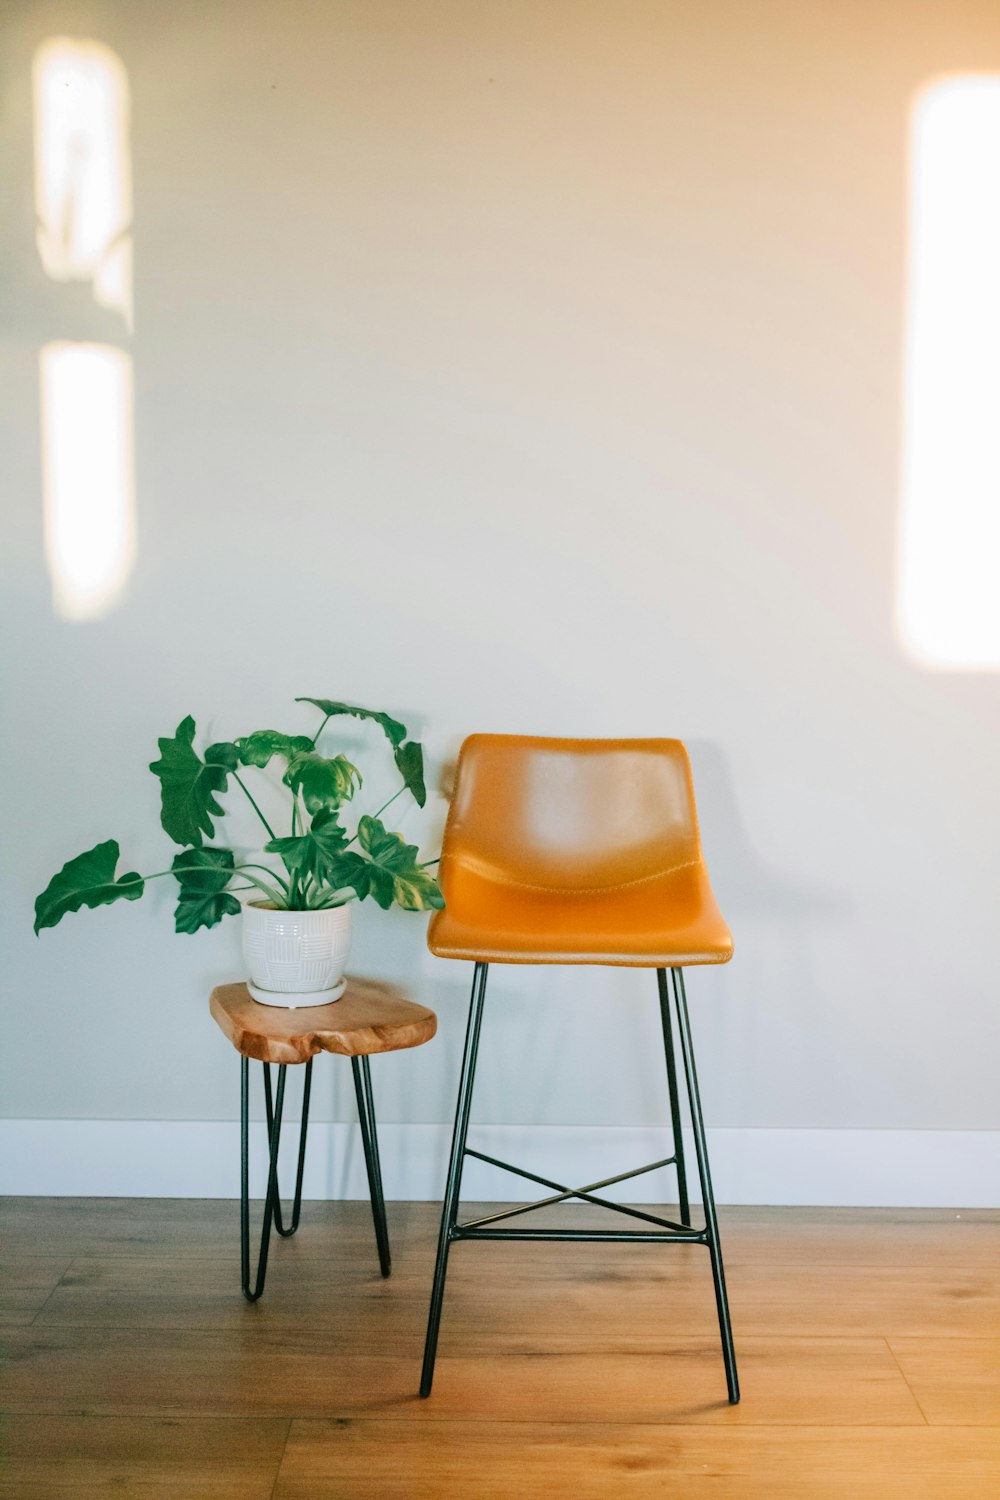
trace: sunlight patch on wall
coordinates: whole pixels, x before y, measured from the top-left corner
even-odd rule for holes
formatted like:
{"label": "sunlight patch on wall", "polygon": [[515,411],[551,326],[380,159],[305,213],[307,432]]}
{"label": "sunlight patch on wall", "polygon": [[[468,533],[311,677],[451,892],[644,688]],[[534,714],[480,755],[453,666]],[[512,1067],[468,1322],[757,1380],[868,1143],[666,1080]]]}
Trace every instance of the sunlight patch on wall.
{"label": "sunlight patch on wall", "polygon": [[38,249],[47,274],[57,281],[90,281],[96,302],[120,312],[130,328],[132,319],[131,239],[132,195],[129,149],[129,93],[125,67],[112,51],[97,41],[55,37],[40,45],[34,57],[35,183]]}
{"label": "sunlight patch on wall", "polygon": [[[40,356],[41,425],[45,552],[52,580],[54,609],[61,618],[77,621],[101,617],[119,602],[136,554],[135,498],[133,472],[132,357],[115,344],[62,340],[45,345]],[[132,331],[132,213],[128,80],[122,61],[108,48],[94,40],[53,37],[39,46],[33,61],[37,246],[46,274],[58,283],[89,282],[95,302],[121,316],[125,330]]]}
{"label": "sunlight patch on wall", "polygon": [[913,114],[911,150],[909,271],[898,615],[899,631],[908,652],[925,666],[973,670],[1000,667],[1000,75],[960,75],[937,81],[919,94]]}
{"label": "sunlight patch on wall", "polygon": [[132,462],[132,372],[129,354],[110,345],[52,343],[41,350],[41,391],[45,550],[53,582],[54,606],[62,619],[81,620],[104,614],[117,603],[134,561],[135,539]]}

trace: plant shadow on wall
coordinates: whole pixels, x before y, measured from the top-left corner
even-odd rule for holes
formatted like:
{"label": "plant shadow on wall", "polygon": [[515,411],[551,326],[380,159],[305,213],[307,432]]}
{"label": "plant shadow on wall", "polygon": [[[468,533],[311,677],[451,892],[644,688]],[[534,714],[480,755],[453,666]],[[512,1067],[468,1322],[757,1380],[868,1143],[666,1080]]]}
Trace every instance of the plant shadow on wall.
{"label": "plant shadow on wall", "polygon": [[[437,859],[419,861],[419,849],[385,826],[381,815],[404,793],[423,807],[426,800],[422,745],[407,739],[406,726],[384,713],[324,698],[298,698],[323,716],[312,736],[268,729],[209,745],[201,756],[194,748],[195,722],[186,716],[173,736],[159,739],[160,758],[149,766],[161,783],[161,827],[181,849],[167,869],[148,875],[118,871],[119,844],[112,838],[68,861],[36,900],[34,932],[54,926],[69,912],[142,897],[147,881],[171,876],[179,883],[175,931],[190,934],[241,912],[243,896],[254,927],[244,929],[247,955],[263,913],[280,915],[279,924],[261,940],[262,948],[302,941],[315,950],[321,914],[334,914],[334,931],[343,931],[335,916],[352,902],[370,897],[383,909],[425,910],[444,906],[439,886],[429,871]],[[375,722],[385,735],[402,784],[375,812],[360,815],[352,832],[343,817],[363,784],[360,771],[344,754],[324,754],[317,747],[330,722],[346,716]],[[217,799],[231,784],[242,792],[268,837],[260,849],[245,857],[232,848],[212,845],[216,821],[227,814]],[[276,966],[265,978],[251,973],[266,994],[332,999],[346,960],[346,944],[339,943],[340,973],[302,980],[290,957],[270,956]],[[280,779],[290,813],[287,830],[274,828],[244,777],[248,772],[263,777],[274,762],[284,769]]]}
{"label": "plant shadow on wall", "polygon": [[[786,875],[760,852],[740,809],[733,775],[723,748],[716,741],[688,740],[697,787],[700,818],[721,905],[732,924],[739,975],[727,971],[705,974],[705,981],[729,985],[740,1002],[723,1012],[707,1007],[703,1024],[715,1031],[711,1048],[733,1078],[766,1078],[782,1060],[771,1054],[771,1038],[778,1032],[784,1039],[781,1057],[798,1056],[802,1034],[811,1030],[829,992],[830,952],[842,951],[847,934],[841,931],[856,904],[847,890],[822,879],[804,877],[798,870]],[[766,997],[767,1027],[763,1028],[760,1006],[741,1003],[749,996]]]}
{"label": "plant shadow on wall", "polygon": [[[739,1102],[732,1093],[748,1079],[766,1080],[799,1046],[799,1034],[811,1026],[828,990],[829,954],[836,940],[830,929],[846,921],[853,907],[849,894],[831,883],[783,872],[762,855],[742,813],[729,759],[719,742],[688,738],[706,857],[721,908],[733,928],[735,953],[732,965],[703,966],[689,982],[700,1006],[696,1023],[703,1038],[701,1061],[711,1107],[720,1114]],[[527,1119],[555,1122],[555,1114],[576,1121],[575,1092],[581,1080],[598,1075],[615,1124],[665,1124],[662,1077],[647,1062],[658,1041],[656,986],[646,971],[599,969],[591,980],[573,976],[573,984],[552,1004],[557,982],[545,969],[528,969],[496,980],[506,986],[504,1002],[512,1027],[523,1028],[540,1056],[560,1057],[563,1064],[558,1078],[543,1070],[518,1077],[519,1101]],[[589,1008],[621,1004],[636,1022],[597,1042],[590,1028],[566,1029],[581,1001]],[[510,1079],[491,1072],[489,1056],[482,1067],[486,1107],[501,1111]],[[785,1038],[780,1055],[771,1047],[775,1033]],[[435,995],[439,1016],[445,1012],[445,998]]]}

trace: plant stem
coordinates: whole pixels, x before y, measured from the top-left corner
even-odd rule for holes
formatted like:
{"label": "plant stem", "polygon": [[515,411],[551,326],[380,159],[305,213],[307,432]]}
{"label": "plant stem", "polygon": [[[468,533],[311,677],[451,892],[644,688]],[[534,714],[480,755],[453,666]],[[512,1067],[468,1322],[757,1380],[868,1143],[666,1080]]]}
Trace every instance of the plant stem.
{"label": "plant stem", "polygon": [[331,715],[326,715],[312,740],[312,746],[315,747],[319,737],[328,722]]}
{"label": "plant stem", "polygon": [[267,831],[272,840],[276,837],[273,830],[261,810],[253,796],[237,772],[233,771],[232,774],[237,783],[241,788],[253,807],[257,815]]}
{"label": "plant stem", "polygon": [[252,875],[245,875],[246,879],[251,885],[264,893],[272,903],[276,903],[280,907],[283,901],[287,909],[291,900],[287,895],[283,896],[280,890]]}
{"label": "plant stem", "polygon": [[397,790],[379,809],[376,813],[371,816],[378,819],[384,811],[401,795],[407,790],[405,785]]}
{"label": "plant stem", "polygon": [[289,883],[276,871],[270,867],[253,862],[245,862],[234,867],[235,872],[239,872],[247,869],[255,869],[262,870],[287,891],[289,887]]}
{"label": "plant stem", "polygon": [[[262,870],[271,877],[279,884],[287,888],[287,883],[280,874],[270,867],[251,862],[233,866],[233,874],[246,869],[257,869]],[[183,871],[184,866],[180,871],[171,869],[139,877],[140,880],[146,881],[173,875],[178,877]],[[191,867],[196,871],[198,867]]]}
{"label": "plant stem", "polygon": [[[249,863],[242,865],[234,866],[233,874],[241,872],[247,869],[257,869],[265,871],[275,882],[287,892],[288,884],[280,875],[269,867],[257,864]],[[173,870],[167,870],[139,877],[139,881],[143,882],[172,875],[178,876],[180,872]],[[252,885],[241,887],[228,886],[224,889],[232,891],[256,888],[262,888],[262,883],[257,881],[251,876],[246,876],[247,881],[252,881]]]}
{"label": "plant stem", "polygon": [[[380,818],[382,813],[401,795],[407,790],[405,785],[397,790],[375,813],[370,816],[376,819]],[[349,847],[358,837],[357,831],[347,842],[345,848]]]}

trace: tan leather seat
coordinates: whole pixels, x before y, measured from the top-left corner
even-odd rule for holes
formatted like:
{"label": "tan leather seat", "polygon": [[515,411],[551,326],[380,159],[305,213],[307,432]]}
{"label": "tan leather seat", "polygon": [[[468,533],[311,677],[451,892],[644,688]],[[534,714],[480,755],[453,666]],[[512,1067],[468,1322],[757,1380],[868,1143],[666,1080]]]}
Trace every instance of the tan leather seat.
{"label": "tan leather seat", "polygon": [[570,963],[663,967],[727,962],[733,953],[732,937],[715,901],[701,851],[689,759],[683,743],[673,739],[591,740],[476,734],[463,742],[439,870],[447,906],[431,920],[427,941],[433,953],[443,957],[505,963]]}

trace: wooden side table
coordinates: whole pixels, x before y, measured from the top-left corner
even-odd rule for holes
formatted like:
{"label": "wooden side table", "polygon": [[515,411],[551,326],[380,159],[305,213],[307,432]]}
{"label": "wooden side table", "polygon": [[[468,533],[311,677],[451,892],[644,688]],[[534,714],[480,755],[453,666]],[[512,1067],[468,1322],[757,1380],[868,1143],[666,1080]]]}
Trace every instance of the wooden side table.
{"label": "wooden side table", "polygon": [[[264,1290],[272,1222],[280,1237],[292,1237],[299,1225],[313,1058],[320,1052],[339,1053],[351,1059],[380,1266],[383,1276],[390,1275],[391,1261],[383,1195],[369,1055],[422,1045],[436,1034],[436,1013],[406,999],[391,985],[350,977],[345,992],[335,1003],[291,1010],[267,1006],[252,1000],[244,982],[214,988],[210,998],[211,1014],[241,1056],[241,1269],[243,1294],[254,1303]],[[256,1277],[251,1278],[249,1211],[249,1059],[262,1061],[266,1115],[269,1149],[269,1172]],[[287,1065],[304,1063],[306,1067],[294,1201],[289,1226],[283,1224],[277,1170]],[[276,1093],[272,1096],[270,1064],[278,1065]]]}

